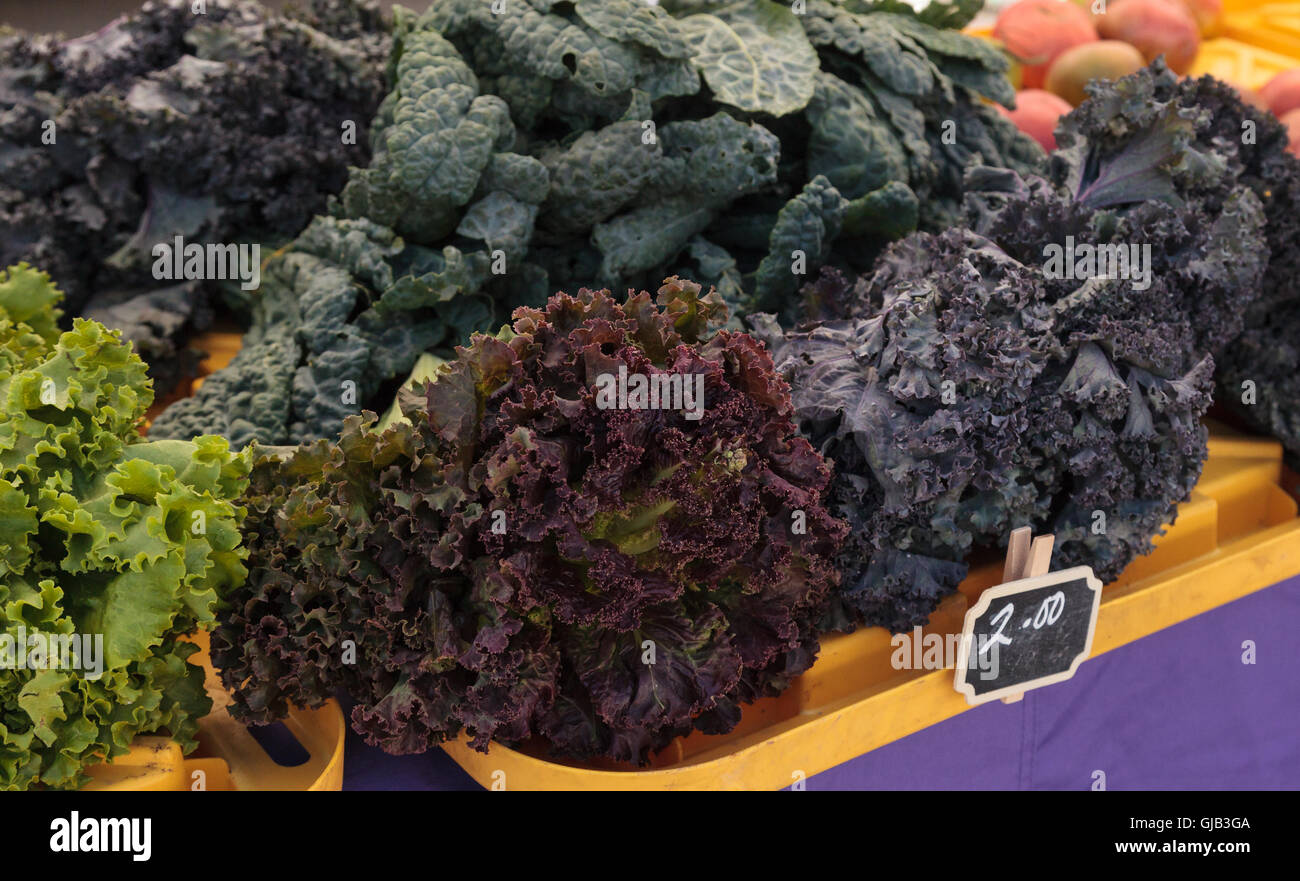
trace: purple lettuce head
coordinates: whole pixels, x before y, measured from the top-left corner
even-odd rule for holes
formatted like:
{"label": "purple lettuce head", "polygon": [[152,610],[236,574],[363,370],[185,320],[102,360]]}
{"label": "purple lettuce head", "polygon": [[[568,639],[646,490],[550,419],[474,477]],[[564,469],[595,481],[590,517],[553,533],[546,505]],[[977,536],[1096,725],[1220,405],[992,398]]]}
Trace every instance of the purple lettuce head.
{"label": "purple lettuce head", "polygon": [[[242,716],[266,721],[284,713],[287,701],[315,703],[342,686],[357,700],[353,723],[370,741],[396,753],[418,751],[465,730],[477,746],[545,737],[560,754],[637,760],[689,730],[726,731],[736,723],[740,704],[777,691],[810,665],[817,651],[816,625],[836,580],[833,558],[845,529],[822,504],[831,472],[794,425],[789,392],[762,346],[746,334],[708,330],[724,313],[718,300],[691,283],[670,278],[655,301],[644,292],[618,303],[606,291],[555,295],[543,309],[518,309],[512,327],[495,336],[477,335],[432,382],[400,398],[406,419],[378,436],[354,418],[337,444],[318,444],[259,464],[252,503],[254,574],[218,639],[217,656]],[[350,639],[357,657],[348,665],[342,647]]]}

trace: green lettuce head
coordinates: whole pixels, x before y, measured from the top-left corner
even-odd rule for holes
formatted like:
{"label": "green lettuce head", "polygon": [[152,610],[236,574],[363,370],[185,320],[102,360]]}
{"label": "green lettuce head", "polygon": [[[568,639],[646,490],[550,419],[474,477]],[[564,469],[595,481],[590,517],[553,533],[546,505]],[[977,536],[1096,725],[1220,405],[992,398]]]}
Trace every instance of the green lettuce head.
{"label": "green lettuce head", "polygon": [[154,396],[144,363],[117,334],[95,322],[77,318],[71,331],[59,333],[55,305],[62,296],[45,274],[22,263],[0,273],[0,572],[0,789],[71,788],[86,782],[85,766],[123,754],[137,733],[168,732],[189,751],[196,745],[197,719],[210,709],[201,669],[185,661],[198,649],[181,636],[213,625],[219,601],[245,578],[239,526],[245,511],[232,503],[246,486],[247,462],[218,437],[144,442],[138,428]]}

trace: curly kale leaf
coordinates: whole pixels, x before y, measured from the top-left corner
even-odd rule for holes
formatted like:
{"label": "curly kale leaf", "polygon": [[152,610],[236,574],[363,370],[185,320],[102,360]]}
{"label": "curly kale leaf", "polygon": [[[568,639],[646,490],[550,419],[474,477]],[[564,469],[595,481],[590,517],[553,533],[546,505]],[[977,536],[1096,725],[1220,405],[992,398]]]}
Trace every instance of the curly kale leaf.
{"label": "curly kale leaf", "polygon": [[[1023,195],[991,210],[986,205],[1004,200],[1004,191],[972,182],[971,203],[980,205],[972,219],[972,228],[997,240],[1008,253],[1027,264],[1042,267],[1056,296],[1071,298],[1079,308],[1110,317],[1110,325],[1117,330],[1127,321],[1144,322],[1143,312],[1151,306],[1154,290],[1167,300],[1163,307],[1175,310],[1168,318],[1179,323],[1179,332],[1127,342],[1127,333],[1114,342],[1130,349],[1129,355],[1156,365],[1179,362],[1187,350],[1217,355],[1240,330],[1246,305],[1256,296],[1267,259],[1262,206],[1248,187],[1239,186],[1217,193],[1220,203],[1190,203],[1179,209],[1156,201],[1135,203],[1120,211],[1091,211],[1081,202],[1069,201],[1040,181],[1030,181]],[[1093,278],[1090,284],[1079,287],[1082,276],[1066,270],[1065,263],[1084,259],[1081,250],[1069,251],[1070,243],[1129,256],[1131,266],[1143,265],[1151,287],[1144,292],[1124,278]]]}
{"label": "curly kale leaf", "polygon": [[[1175,165],[1177,196],[1185,201],[1224,204],[1209,242],[1199,244],[1185,257],[1185,272],[1199,312],[1199,335],[1211,340],[1216,359],[1219,402],[1249,425],[1282,440],[1292,458],[1300,456],[1300,425],[1295,416],[1300,401],[1300,357],[1289,333],[1300,302],[1294,291],[1298,271],[1295,238],[1300,232],[1300,160],[1289,153],[1287,131],[1271,115],[1244,103],[1235,89],[1208,76],[1181,81],[1159,64],[1115,83],[1093,86],[1093,97],[1066,120],[1070,128],[1093,138],[1107,129],[1102,114],[1116,106],[1121,127],[1141,125],[1155,108],[1182,121],[1183,158]],[[1262,209],[1267,262],[1261,278],[1250,270],[1258,261],[1258,222],[1235,191],[1226,197],[1214,179],[1225,174],[1256,197]],[[1207,268],[1216,266],[1226,256],[1238,260],[1236,273],[1217,282]]]}
{"label": "curly kale leaf", "polygon": [[1051,178],[1068,189],[1074,199],[1093,209],[1158,200],[1177,206],[1205,189],[1219,187],[1227,174],[1225,160],[1212,149],[1198,148],[1196,132],[1209,124],[1208,112],[1192,104],[1185,105],[1169,95],[1158,95],[1161,85],[1170,86],[1173,75],[1160,63],[1112,83],[1094,86],[1090,99],[1062,120],[1057,150],[1051,155]]}
{"label": "curly kale leaf", "polygon": [[150,366],[151,376],[159,388],[172,389],[197,372],[201,354],[190,348],[181,348],[179,343],[191,328],[209,327],[212,317],[212,309],[198,282],[184,282],[178,285],[141,292],[130,290],[105,291],[94,298],[83,308],[83,316],[121,332],[124,338],[131,341],[136,351]]}
{"label": "curly kale leaf", "polygon": [[[1199,476],[1207,436],[1199,420],[1209,405],[1212,358],[1194,349],[1192,327],[1173,268],[1144,291],[1121,292],[1122,283],[1083,280],[1066,283],[975,232],[957,228],[938,236],[916,234],[888,248],[873,276],[854,285],[832,271],[811,288],[809,299],[835,318],[805,331],[782,333],[770,318],[758,326],[789,382],[802,429],[835,465],[831,508],[852,527],[839,561],[844,576],[838,607],[827,617],[828,626],[882,625],[897,631],[922,623],[965,574],[965,561],[974,549],[998,546],[1016,526],[1029,525],[1056,533],[1055,565],[1090,564],[1102,580],[1112,580],[1173,518]],[[1031,210],[1005,214],[1008,230],[1043,222]],[[1096,533],[1097,511],[1105,517],[1106,530]],[[1222,265],[1236,258],[1227,253],[1216,255]]]}
{"label": "curly kale leaf", "polygon": [[68,291],[70,314],[93,314],[125,331],[168,388],[191,371],[197,358],[184,347],[185,336],[206,325],[217,290],[211,281],[182,285],[160,284],[152,274],[152,246],[181,235],[194,242],[283,241],[295,235],[345,182],[348,166],[363,164],[368,155],[367,124],[383,95],[388,36],[380,14],[365,0],[316,0],[303,10],[282,15],[245,0],[214,0],[200,16],[181,0],[152,3],[88,36],[65,40],[53,36],[13,34],[0,45],[0,266],[24,259],[42,266]]}
{"label": "curly kale leaf", "polygon": [[[1277,215],[1278,198],[1247,165],[1257,166],[1270,149],[1241,142],[1245,106],[1208,81],[1181,83],[1159,60],[1150,67],[1112,83],[1094,85],[1091,98],[1061,121],[1059,149],[1052,154],[1047,174],[1054,188],[1032,178],[1023,183],[1008,176],[979,172],[984,183],[973,185],[974,228],[993,237],[1021,261],[1043,263],[1043,246],[1064,243],[1067,236],[1092,244],[1150,244],[1153,275],[1169,284],[1178,313],[1190,317],[1193,348],[1219,357],[1239,334],[1263,286],[1269,290],[1277,222],[1294,223]],[[1257,131],[1272,140],[1272,152],[1278,155],[1278,128]],[[1108,298],[1095,308],[1128,311]],[[1131,295],[1127,289],[1107,293],[1121,303]],[[1236,113],[1236,137],[1227,135]]]}

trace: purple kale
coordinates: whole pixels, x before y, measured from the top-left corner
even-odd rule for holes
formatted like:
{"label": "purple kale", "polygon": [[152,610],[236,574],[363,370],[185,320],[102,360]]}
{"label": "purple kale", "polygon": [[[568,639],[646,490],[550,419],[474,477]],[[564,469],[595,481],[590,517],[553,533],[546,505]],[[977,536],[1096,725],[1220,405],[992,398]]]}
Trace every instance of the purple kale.
{"label": "purple kale", "polygon": [[[1019,261],[1044,267],[1056,298],[1078,286],[1078,278],[1055,278],[1045,249],[1053,245],[1064,248],[1070,240],[1097,250],[1150,246],[1150,284],[1166,287],[1163,303],[1187,318],[1190,335],[1149,342],[1177,359],[1176,348],[1190,348],[1217,356],[1241,332],[1247,311],[1259,296],[1269,258],[1268,234],[1273,221],[1262,189],[1252,185],[1243,162],[1255,159],[1247,148],[1225,136],[1219,113],[1226,98],[1212,80],[1182,83],[1159,61],[1147,68],[1113,83],[1094,84],[1091,98],[1061,121],[1057,150],[1050,155],[1046,180],[990,169],[974,169],[968,177],[967,226],[992,239]],[[1146,321],[1142,311],[1155,295],[1135,290],[1133,285],[1104,282],[1105,296],[1094,297],[1094,311],[1110,313],[1117,324]]]}
{"label": "purple kale", "polygon": [[209,301],[219,295],[215,282],[179,284],[154,278],[152,246],[180,235],[195,243],[283,242],[299,232],[346,183],[348,166],[365,164],[369,156],[368,126],[383,96],[389,40],[383,20],[370,0],[315,0],[304,10],[280,15],[246,0],[211,0],[200,15],[184,0],[158,0],[79,39],[0,32],[0,266],[25,260],[45,268],[67,292],[70,314],[92,314],[128,331],[163,387],[169,387],[195,366],[183,350],[185,336],[210,320]]}
{"label": "purple kale", "polygon": [[[1075,204],[1105,202],[1108,210],[1098,213],[1101,225],[1122,220],[1113,238],[1159,242],[1157,275],[1168,275],[1183,293],[1180,308],[1191,316],[1192,336],[1165,338],[1164,349],[1206,348],[1216,357],[1216,401],[1248,425],[1281,439],[1294,458],[1300,455],[1300,349],[1292,341],[1294,325],[1300,320],[1300,296],[1294,294],[1300,229],[1300,160],[1288,152],[1288,132],[1272,115],[1244,103],[1234,88],[1209,76],[1180,80],[1159,63],[1113,83],[1098,82],[1089,88],[1093,97],[1063,120],[1059,140],[1062,150],[1050,158],[1049,177],[1075,196]],[[1055,213],[1033,223],[1016,214],[977,226],[1020,257],[1041,246],[1038,229],[1078,233],[1079,211],[1039,205],[1037,210]],[[1112,297],[1097,305],[1119,320],[1136,305]],[[1172,156],[1149,148],[1162,141],[1176,146]],[[1136,201],[1148,194],[1165,204]]]}
{"label": "purple kale", "polygon": [[[977,548],[998,546],[1015,526],[1029,525],[1056,533],[1055,566],[1088,564],[1107,582],[1151,544],[1195,483],[1205,454],[1205,430],[1198,420],[1209,405],[1212,359],[1192,344],[1195,334],[1176,279],[1159,276],[1142,292],[1100,279],[1067,283],[1013,257],[990,239],[958,227],[939,236],[917,234],[889,248],[871,277],[851,286],[843,276],[827,272],[812,291],[819,304],[850,304],[848,316],[785,334],[772,321],[755,320],[791,387],[802,429],[835,466],[830,509],[851,524],[841,556],[842,588],[826,625],[842,630],[864,623],[899,631],[923,622],[966,573],[965,561]],[[1004,205],[1027,225],[1051,215],[1037,202]]]}
{"label": "purple kale", "polygon": [[1230,161],[1239,181],[1251,188],[1260,199],[1266,219],[1268,264],[1254,299],[1238,317],[1243,330],[1216,355],[1216,400],[1249,425],[1282,440],[1293,462],[1300,457],[1300,348],[1294,341],[1294,329],[1300,322],[1300,299],[1295,285],[1300,269],[1300,160],[1288,151],[1288,131],[1272,115],[1244,103],[1234,88],[1207,76],[1163,86],[1177,95],[1180,103],[1193,103],[1209,112],[1211,125],[1199,136]]}

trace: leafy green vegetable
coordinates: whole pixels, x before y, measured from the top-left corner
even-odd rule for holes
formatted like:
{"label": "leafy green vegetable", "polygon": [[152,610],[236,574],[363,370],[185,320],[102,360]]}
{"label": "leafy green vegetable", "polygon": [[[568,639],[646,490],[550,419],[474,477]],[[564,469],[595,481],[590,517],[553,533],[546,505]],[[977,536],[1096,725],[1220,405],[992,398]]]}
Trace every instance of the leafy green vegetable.
{"label": "leafy green vegetable", "polygon": [[[248,500],[252,573],[213,639],[213,655],[241,718],[267,722],[285,714],[289,702],[316,706],[341,687],[356,700],[352,726],[372,743],[394,753],[418,752],[465,731],[479,748],[544,736],[561,755],[645,762],[650,752],[695,729],[722,733],[737,724],[740,705],[777,691],[810,665],[818,648],[815,628],[835,579],[829,563],[844,529],[821,505],[829,470],[792,423],[788,393],[762,347],[746,334],[711,331],[721,304],[693,283],[669,278],[655,300],[641,292],[619,303],[606,291],[554,295],[543,309],[521,308],[498,336],[477,335],[427,383],[401,394],[402,413],[383,434],[372,431],[373,417],[348,419],[340,439],[258,456]],[[618,373],[700,385],[699,411],[685,394],[658,407],[605,407],[599,390]],[[340,651],[346,639],[357,648],[353,664]]]}
{"label": "leafy green vegetable", "polygon": [[817,55],[807,40],[797,17],[789,9],[769,0],[736,0],[682,18],[679,23],[691,50],[691,60],[719,101],[744,111],[781,116],[801,110],[811,99],[818,65]]}
{"label": "leafy green vegetable", "polygon": [[166,390],[195,371],[199,357],[185,346],[187,335],[211,322],[210,302],[221,296],[216,282],[162,283],[153,277],[151,247],[180,235],[195,243],[283,241],[297,234],[345,183],[347,166],[367,159],[367,125],[384,93],[383,64],[390,44],[380,15],[370,0],[314,0],[303,9],[281,15],[247,0],[210,0],[200,16],[183,0],[150,3],[93,34],[68,40],[46,35],[0,34],[0,257],[0,267],[23,260],[45,267],[69,294],[69,311],[123,330]]}
{"label": "leafy green vegetable", "polygon": [[[1214,357],[1237,348],[1232,342],[1261,287],[1269,261],[1264,205],[1242,171],[1252,158],[1230,142],[1211,111],[1224,100],[1216,86],[1183,84],[1158,65],[1115,83],[1093,87],[1093,98],[1063,120],[1045,178],[982,166],[968,170],[964,227],[898,241],[856,285],[832,270],[805,288],[800,317],[820,323],[784,334],[770,317],[752,319],[790,383],[801,426],[836,467],[831,509],[853,527],[840,559],[844,586],[828,625],[880,624],[899,631],[922,622],[963,576],[970,552],[1001,543],[1012,528],[1029,524],[1056,534],[1055,565],[1089,564],[1103,581],[1113,580],[1170,523],[1201,472]],[[1077,264],[1070,243],[1128,257],[1128,271]]]}
{"label": "leafy green vegetable", "polygon": [[[196,720],[209,710],[201,669],[185,662],[198,648],[180,636],[215,624],[218,604],[246,575],[240,532],[243,510],[233,503],[247,487],[248,457],[231,455],[224,439],[143,442],[136,429],[153,396],[143,363],[116,334],[91,321],[76,318],[72,330],[59,335],[56,326],[58,292],[45,274],[22,263],[0,274],[0,542],[0,658],[7,668],[0,677],[0,789],[71,788],[86,781],[85,766],[123,754],[136,734],[166,731],[189,751],[195,747]],[[52,647],[53,640],[77,637],[71,655]]]}
{"label": "leafy green vegetable", "polygon": [[[819,176],[810,181],[801,194],[782,208],[771,236],[768,256],[764,258],[757,272],[754,300],[756,308],[775,309],[786,303],[797,302],[796,292],[803,272],[796,274],[793,268],[803,260],[819,266],[825,263],[830,253],[831,243],[839,233],[847,203],[825,177]],[[811,252],[802,249],[811,247]]]}
{"label": "leafy green vegetable", "polygon": [[492,155],[513,143],[514,129],[505,103],[494,96],[478,94],[473,72],[464,64],[453,46],[429,30],[406,35],[396,66],[396,82],[374,127],[375,154],[370,168],[355,171],[341,197],[348,214],[365,217],[421,244],[445,237],[456,226],[457,210],[469,202]]}
{"label": "leafy green vegetable", "polygon": [[[274,444],[336,436],[346,415],[387,408],[394,386],[425,347],[444,355],[471,330],[494,327],[518,304],[537,305],[552,291],[600,284],[614,290],[649,289],[679,270],[715,284],[737,314],[761,305],[789,317],[798,312],[796,289],[826,263],[864,270],[887,242],[917,227],[944,228],[956,216],[965,170],[975,163],[1041,171],[1042,152],[983,101],[1010,99],[1003,56],[975,38],[940,28],[903,8],[812,0],[801,14],[777,2],[672,2],[656,8],[628,0],[510,2],[496,9],[480,0],[442,0],[421,16],[398,10],[393,25],[392,89],[372,123],[373,161],[354,171],[326,221],[316,221],[303,238],[384,239],[392,275],[372,278],[334,245],[314,250],[300,241],[268,265],[263,290],[253,298],[253,348],[158,420],[155,430],[177,438],[208,430]],[[353,225],[346,235],[329,224]]]}

